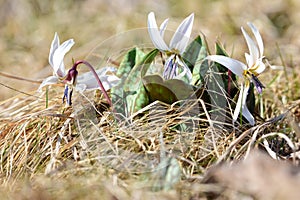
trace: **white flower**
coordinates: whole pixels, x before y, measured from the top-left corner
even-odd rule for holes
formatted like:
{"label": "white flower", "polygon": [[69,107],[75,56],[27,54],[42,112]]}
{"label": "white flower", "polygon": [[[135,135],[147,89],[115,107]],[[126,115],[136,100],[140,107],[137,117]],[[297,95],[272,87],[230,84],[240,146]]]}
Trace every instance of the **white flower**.
{"label": "white flower", "polygon": [[261,93],[264,87],[262,83],[258,80],[257,76],[263,72],[266,67],[262,60],[264,58],[263,54],[264,48],[262,38],[258,30],[252,23],[248,23],[248,27],[249,26],[257,42],[254,42],[251,38],[245,31],[242,26],[241,29],[246,41],[249,50],[249,54],[245,52],[246,64],[245,64],[237,60],[227,57],[219,55],[213,55],[206,57],[208,59],[221,64],[225,66],[235,74],[240,77],[244,79],[240,89],[240,94],[236,106],[233,117],[233,121],[236,121],[240,112],[242,111],[242,115],[248,120],[251,125],[255,124],[254,118],[248,109],[246,105],[246,101],[250,85],[250,81],[254,83],[258,92]]}
{"label": "white flower", "polygon": [[[75,43],[73,39],[69,39],[60,45],[59,38],[56,32],[51,45],[49,56],[49,63],[53,70],[54,75],[47,78],[43,81],[38,90],[41,91],[42,88],[47,85],[56,84],[59,82],[68,83],[72,83],[76,91],[93,90],[100,88],[95,78],[91,72],[88,72],[77,76],[77,71],[73,71],[73,77],[69,80],[67,80],[68,75],[66,72],[63,60],[65,55],[71,48]],[[99,70],[96,70],[96,72],[101,81],[103,85],[105,90],[108,90],[119,82],[119,78],[114,75],[108,75],[107,72],[114,72],[117,70],[113,67],[105,67]]]}
{"label": "white flower", "polygon": [[[161,51],[167,54],[168,58],[165,64],[164,69],[163,77],[166,79],[179,78],[186,75],[191,82],[192,77],[192,73],[188,67],[184,62],[181,57],[184,51],[188,44],[192,29],[194,18],[194,14],[189,15],[178,27],[171,40],[169,47],[165,42],[163,38],[167,25],[168,19],[164,20],[159,29],[157,25],[154,13],[150,12],[148,15],[148,31],[151,39],[155,47]],[[179,74],[178,73],[179,68],[182,68],[183,73]]]}

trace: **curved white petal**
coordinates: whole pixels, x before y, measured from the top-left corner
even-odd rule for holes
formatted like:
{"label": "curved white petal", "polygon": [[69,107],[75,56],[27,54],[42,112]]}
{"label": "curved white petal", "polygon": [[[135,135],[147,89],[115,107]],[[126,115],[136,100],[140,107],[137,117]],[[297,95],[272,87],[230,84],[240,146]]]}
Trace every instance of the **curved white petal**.
{"label": "curved white petal", "polygon": [[258,61],[259,57],[259,52],[255,42],[253,41],[243,28],[242,26],[241,28],[242,32],[245,38],[249,51],[250,55],[248,59],[247,60],[248,63],[247,63],[249,67],[253,66],[257,59]]}
{"label": "curved white petal", "polygon": [[252,126],[255,125],[255,119],[254,118],[246,106],[244,108],[243,106],[242,113],[242,114]]}
{"label": "curved white petal", "polygon": [[253,58],[249,55],[251,54],[245,53],[245,56],[246,62],[248,65],[248,67],[254,66],[253,65],[254,63],[251,65],[248,64],[254,62],[253,61]]}
{"label": "curved white petal", "polygon": [[194,13],[193,13],[187,17],[178,27],[170,42],[170,48],[173,49],[179,50],[181,54],[183,53],[189,41],[192,29],[194,18]]}
{"label": "curved white petal", "polygon": [[65,68],[63,61],[65,55],[71,48],[75,43],[73,39],[69,39],[60,45],[55,51],[53,55],[53,68],[56,75],[60,77],[64,77],[66,75]]}
{"label": "curved white petal", "polygon": [[206,59],[216,62],[224,66],[230,70],[235,74],[240,77],[243,77],[243,73],[247,68],[247,66],[243,63],[239,61],[225,56],[217,55],[210,55],[212,56],[207,56]]}
{"label": "curved white petal", "polygon": [[104,67],[98,70],[96,70],[96,72],[98,75],[99,76],[108,74],[106,73],[108,72],[115,72],[118,70],[114,67],[112,67],[106,66],[108,67]]}
{"label": "curved white petal", "polygon": [[[81,91],[88,90],[92,90],[99,89],[100,88],[97,81],[94,76],[91,72],[87,72],[77,77],[77,82],[75,88],[76,90]],[[105,71],[101,70],[97,70],[98,77],[99,77],[103,85],[105,90],[108,90],[119,83],[120,79],[114,75],[104,75],[103,72]],[[106,70],[106,72],[111,70]]]}
{"label": "curved white petal", "polygon": [[248,109],[246,103],[249,87],[249,83],[244,86],[245,85],[241,85],[241,87],[238,99],[234,113],[233,117],[233,121],[236,121],[240,113],[241,111],[242,113],[242,114],[248,121],[252,126],[253,124],[254,126],[255,122],[254,118]]}
{"label": "curved white petal", "polygon": [[236,105],[233,116],[233,121],[234,123],[237,119],[239,115],[242,110],[242,106],[243,90],[243,85],[241,85],[240,91],[237,103],[236,104]]}
{"label": "curved white petal", "polygon": [[58,83],[59,80],[58,79],[56,76],[51,76],[49,77],[48,77],[44,80],[43,81],[40,86],[39,85],[38,91],[41,92],[43,87],[47,85],[55,84]]}
{"label": "curved white petal", "polygon": [[242,107],[245,107],[246,106],[246,102],[248,93],[250,87],[250,83],[247,79],[247,82],[246,80],[243,86],[243,91],[241,88],[242,96],[243,94],[242,99]]}
{"label": "curved white petal", "polygon": [[169,19],[165,19],[167,20],[163,20],[165,21],[161,24],[160,29],[160,34],[162,38],[164,37],[164,33],[166,29],[168,22]]}
{"label": "curved white petal", "polygon": [[151,11],[148,15],[148,30],[150,37],[152,41],[152,42],[156,48],[162,51],[166,51],[170,49],[168,48],[167,44],[164,41],[161,35],[156,22],[154,13],[152,12]]}
{"label": "curved white petal", "polygon": [[48,59],[51,66],[53,69],[54,64],[53,63],[53,55],[56,50],[59,46],[60,45],[59,38],[57,34],[57,32],[55,32],[54,39],[52,41],[49,54],[49,58]]}
{"label": "curved white petal", "polygon": [[258,30],[252,23],[249,22],[247,23],[248,25],[251,29],[254,35],[259,48],[260,56],[261,58],[263,55],[264,51],[264,47],[262,38]]}

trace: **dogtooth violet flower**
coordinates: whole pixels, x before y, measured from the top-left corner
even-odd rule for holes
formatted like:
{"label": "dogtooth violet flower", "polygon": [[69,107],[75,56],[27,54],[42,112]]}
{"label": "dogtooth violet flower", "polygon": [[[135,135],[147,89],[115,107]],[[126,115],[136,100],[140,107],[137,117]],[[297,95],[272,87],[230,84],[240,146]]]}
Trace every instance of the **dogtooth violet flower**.
{"label": "dogtooth violet flower", "polygon": [[[70,39],[60,44],[59,38],[56,32],[51,45],[49,56],[49,63],[53,70],[54,75],[50,76],[43,81],[38,90],[40,91],[44,86],[54,84],[61,82],[66,84],[65,88],[64,97],[63,99],[67,98],[67,103],[71,106],[71,97],[73,87],[77,91],[82,92],[86,90],[104,89],[105,91],[118,84],[119,78],[114,75],[109,75],[106,73],[116,71],[115,67],[105,67],[101,69],[95,71],[91,65],[86,61],[83,60],[75,62],[72,68],[66,73],[66,72],[63,60],[65,55],[71,48],[75,43],[73,39]],[[77,65],[84,64],[90,68],[91,72],[84,73],[78,76]],[[93,76],[97,76],[100,80],[99,81]],[[102,89],[100,85],[104,86]]]}
{"label": "dogtooth violet flower", "polygon": [[[154,12],[150,12],[148,15],[148,31],[153,44],[158,49],[162,52],[166,53],[168,57],[164,65],[163,77],[166,79],[180,78],[186,75],[190,82],[192,78],[192,74],[189,68],[182,59],[182,55],[184,51],[188,44],[192,29],[194,19],[194,15],[193,13],[186,18],[182,22],[178,27],[171,40],[169,46],[165,42],[163,38],[164,37],[164,33],[167,27],[168,19],[164,20],[159,29],[155,18]],[[181,71],[178,70],[181,69]]]}
{"label": "dogtooth violet flower", "polygon": [[264,47],[262,38],[257,28],[251,23],[247,23],[251,30],[255,38],[256,42],[254,42],[252,38],[246,32],[243,27],[240,27],[246,41],[250,53],[245,53],[246,64],[234,59],[225,56],[217,55],[211,55],[206,58],[210,60],[221,64],[226,67],[240,78],[243,78],[243,82],[241,86],[239,95],[233,116],[233,121],[236,121],[240,112],[242,112],[242,114],[248,121],[252,125],[256,124],[254,118],[248,109],[246,105],[246,101],[250,85],[250,82],[253,82],[256,88],[258,93],[261,94],[264,87],[257,77],[260,74],[264,71],[266,67],[263,61],[264,56],[263,55]]}

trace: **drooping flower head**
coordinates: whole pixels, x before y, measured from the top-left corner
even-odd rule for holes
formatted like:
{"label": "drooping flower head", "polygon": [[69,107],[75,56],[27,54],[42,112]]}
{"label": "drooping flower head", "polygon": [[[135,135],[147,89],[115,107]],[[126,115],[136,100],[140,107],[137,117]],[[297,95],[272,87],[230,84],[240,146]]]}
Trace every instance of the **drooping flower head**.
{"label": "drooping flower head", "polygon": [[164,20],[164,21],[158,29],[154,13],[151,11],[148,15],[148,31],[151,39],[155,47],[166,54],[168,58],[164,66],[163,77],[166,79],[179,78],[186,75],[190,81],[192,77],[191,72],[187,65],[183,62],[182,55],[188,44],[190,37],[192,29],[194,18],[194,14],[189,15],[178,27],[171,40],[169,46],[165,42],[163,38],[164,37],[164,33],[167,27],[168,19]]}
{"label": "drooping flower head", "polygon": [[258,92],[261,93],[263,88],[264,88],[263,84],[259,81],[258,76],[260,74],[264,71],[266,67],[263,61],[264,55],[263,57],[264,47],[262,37],[257,29],[252,23],[248,23],[248,27],[249,26],[255,38],[256,42],[250,37],[243,27],[241,27],[242,32],[246,41],[250,53],[245,53],[246,64],[234,59],[225,56],[217,55],[212,55],[207,57],[207,59],[217,62],[228,68],[228,69],[241,78],[243,78],[243,82],[241,86],[240,91],[239,97],[237,102],[233,117],[233,121],[236,121],[240,112],[242,111],[242,115],[248,120],[251,125],[255,124],[254,118],[248,109],[246,105],[246,101],[248,93],[250,86],[250,82],[253,82]]}
{"label": "drooping flower head", "polygon": [[[42,88],[47,85],[56,84],[60,82],[65,83],[66,85],[63,99],[67,98],[67,103],[71,106],[71,99],[72,89],[75,88],[75,90],[82,92],[86,90],[104,89],[105,91],[118,84],[120,79],[114,75],[107,74],[110,72],[114,72],[117,70],[113,67],[105,67],[98,70],[94,70],[92,66],[88,62],[83,60],[75,62],[72,68],[66,73],[64,62],[63,62],[65,54],[68,52],[75,43],[73,39],[70,39],[60,44],[59,38],[56,32],[51,45],[49,56],[49,63],[53,70],[53,75],[45,79],[40,86],[38,90],[41,91]],[[83,74],[78,75],[77,65],[84,64],[89,67],[91,71]]]}

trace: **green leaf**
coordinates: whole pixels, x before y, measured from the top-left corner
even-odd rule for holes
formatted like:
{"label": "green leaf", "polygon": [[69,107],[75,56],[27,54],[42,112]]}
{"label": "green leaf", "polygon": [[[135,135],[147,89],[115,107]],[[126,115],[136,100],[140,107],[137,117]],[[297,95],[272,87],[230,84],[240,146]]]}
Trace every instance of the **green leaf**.
{"label": "green leaf", "polygon": [[216,55],[222,55],[228,57],[228,55],[224,48],[223,47],[218,40],[216,43]]}
{"label": "green leaf", "polygon": [[126,99],[127,106],[129,115],[139,110],[149,104],[148,96],[145,90],[140,77],[144,76],[148,69],[150,65],[153,61],[159,50],[155,49],[143,57],[143,59],[139,62],[137,62],[129,74],[126,80],[125,80],[123,88],[124,88],[124,92],[127,94],[125,99]]}
{"label": "green leaf", "polygon": [[137,63],[141,62],[141,61],[145,54],[139,49],[135,47],[127,52],[124,56],[121,62],[117,72],[116,74],[121,80],[119,84],[111,89],[111,93],[112,101],[114,105],[114,110],[119,113],[121,113],[125,116],[127,112],[126,108],[127,108],[126,96],[128,95],[124,89],[124,84],[130,73],[136,64]]}
{"label": "green leaf", "polygon": [[206,46],[202,46],[202,47],[199,53],[199,56],[196,62],[194,69],[192,73],[193,75],[192,80],[192,84],[195,85],[200,85],[203,81],[206,74],[209,68],[208,60],[205,60],[206,56],[208,55],[207,53]]}
{"label": "green leaf", "polygon": [[[223,47],[220,43],[221,42],[216,42],[216,47],[215,45],[216,51],[216,55],[222,55],[228,57],[228,55],[224,48]],[[221,72],[227,72],[228,70],[227,68],[222,65],[218,63],[214,63],[216,64],[214,65],[218,67],[218,71]]]}
{"label": "green leaf", "polygon": [[148,70],[155,57],[156,57],[159,52],[159,50],[157,49],[155,49],[153,50],[147,54],[141,62],[142,64],[141,77],[144,77]]}
{"label": "green leaf", "polygon": [[179,100],[183,100],[186,99],[191,96],[194,92],[193,86],[190,85],[181,80],[177,79],[162,80],[164,79],[161,76],[157,75],[148,75],[143,77],[143,83],[149,95],[149,100],[152,102],[158,100],[166,103],[171,104]]}
{"label": "green leaf", "polygon": [[194,67],[199,56],[199,51],[200,53],[201,48],[203,45],[202,40],[200,36],[197,36],[187,47],[185,51],[182,56],[183,59],[186,64],[190,69],[192,72],[194,68]]}

